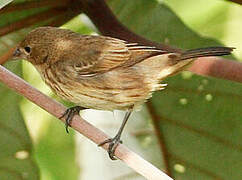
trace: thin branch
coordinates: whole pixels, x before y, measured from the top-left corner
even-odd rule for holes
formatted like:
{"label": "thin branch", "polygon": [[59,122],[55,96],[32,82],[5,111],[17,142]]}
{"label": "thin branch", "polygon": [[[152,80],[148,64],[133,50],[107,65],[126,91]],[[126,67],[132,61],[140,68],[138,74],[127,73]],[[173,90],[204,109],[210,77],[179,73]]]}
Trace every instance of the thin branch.
{"label": "thin branch", "polygon": [[56,1],[50,0],[43,0],[41,1],[28,1],[20,3],[12,4],[7,5],[9,6],[5,6],[2,10],[1,8],[0,14],[8,13],[13,12],[26,10],[35,8],[52,7],[64,7],[68,4],[69,0],[60,0]]}
{"label": "thin branch", "polygon": [[54,16],[58,16],[65,12],[64,10],[50,9],[42,12],[20,20],[6,26],[0,28],[0,36],[2,36],[11,32],[16,31],[23,28],[28,27],[35,24],[40,22],[54,17]]}
{"label": "thin branch", "polygon": [[170,168],[170,166],[168,152],[166,145],[165,140],[163,133],[160,128],[159,126],[159,122],[160,120],[156,113],[151,101],[147,101],[146,105],[150,115],[151,115],[152,120],[156,136],[158,140],[158,144],[159,144],[162,155],[163,158],[166,171],[167,174],[171,177],[173,177]]}
{"label": "thin branch", "polygon": [[1,56],[0,57],[0,64],[4,64],[11,56],[12,58],[13,51],[15,50],[16,46],[14,46],[14,47],[9,49],[6,53]]}
{"label": "thin branch", "polygon": [[226,0],[229,1],[242,5],[242,0]]}
{"label": "thin branch", "polygon": [[[28,99],[57,118],[62,116],[66,109],[63,105],[53,100],[39,91],[17,76],[6,69],[2,66],[0,66],[0,80],[7,86],[11,89],[27,98]],[[138,173],[142,175],[146,178],[150,180],[172,180],[171,178],[151,164],[143,159],[123,145],[119,144],[115,152],[115,156],[124,162],[130,167]],[[73,129],[74,129],[95,143],[98,144],[109,138],[105,133],[90,124],[79,116],[75,115],[73,119],[71,125]],[[107,150],[108,146],[107,144],[102,147]],[[66,120],[61,119],[63,123]]]}
{"label": "thin branch", "polygon": [[213,57],[202,57],[204,58],[199,58],[194,62],[193,66],[190,67],[189,70],[194,73],[205,76],[209,76],[224,79],[234,81],[242,83],[242,63],[230,60],[225,60],[221,58]]}
{"label": "thin branch", "polygon": [[[87,15],[97,27],[102,34],[122,39],[133,42],[137,42],[146,45],[154,46],[167,51],[172,52],[176,52],[181,50],[174,48],[169,46],[150,41],[132,32],[120,23],[114,15],[107,5],[104,0],[80,0],[80,7],[84,13],[88,14]],[[242,63],[234,61],[228,61],[224,59],[218,58],[210,58],[204,57],[206,58],[200,58],[193,64],[189,70],[190,71],[197,74],[202,75],[215,77],[229,80],[238,82],[242,82]]]}
{"label": "thin branch", "polygon": [[60,16],[56,18],[47,24],[49,26],[51,26],[58,27],[64,24],[79,14],[81,13],[78,11],[70,11],[72,12],[67,11],[67,12]]}

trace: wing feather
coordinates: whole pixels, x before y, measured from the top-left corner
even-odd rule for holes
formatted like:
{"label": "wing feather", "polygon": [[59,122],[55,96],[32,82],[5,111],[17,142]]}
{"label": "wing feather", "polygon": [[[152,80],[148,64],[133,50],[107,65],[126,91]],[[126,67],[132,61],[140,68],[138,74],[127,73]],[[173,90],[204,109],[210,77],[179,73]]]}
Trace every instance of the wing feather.
{"label": "wing feather", "polygon": [[[76,44],[80,44],[78,54],[73,55],[74,58],[69,65],[72,65],[76,72],[81,76],[92,76],[109,71],[115,68],[126,66],[130,66],[152,56],[166,53],[165,51],[148,46],[143,46],[136,43],[129,43],[125,41],[118,39],[109,37],[101,36],[82,36],[77,40]],[[83,46],[84,43],[87,46]]]}

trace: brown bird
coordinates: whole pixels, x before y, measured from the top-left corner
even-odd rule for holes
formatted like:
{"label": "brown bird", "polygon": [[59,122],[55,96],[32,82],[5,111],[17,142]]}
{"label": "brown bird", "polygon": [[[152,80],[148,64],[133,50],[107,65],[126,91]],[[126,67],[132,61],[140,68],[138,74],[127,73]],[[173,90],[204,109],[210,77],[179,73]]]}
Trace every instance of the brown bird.
{"label": "brown bird", "polygon": [[115,38],[103,36],[82,35],[73,32],[69,30],[51,27],[40,27],[30,32],[19,45],[14,53],[14,58],[22,58],[27,60],[32,63],[39,72],[42,78],[57,95],[80,106],[76,106],[68,109],[62,117],[66,117],[66,128],[67,132],[72,118],[75,114],[79,114],[79,111],[87,108],[112,111],[115,110],[124,110],[126,113],[122,124],[117,134],[114,138],[105,141],[99,145],[109,143],[109,157],[114,160],[114,151],[120,141],[120,137],[124,127],[132,111],[139,108],[145,101],[151,97],[153,91],[164,89],[165,85],[159,83],[164,79],[181,71],[197,57],[212,56],[220,56],[230,54],[233,48],[223,47],[213,47],[190,50],[181,53],[175,52],[169,52],[152,47],[131,43]]}

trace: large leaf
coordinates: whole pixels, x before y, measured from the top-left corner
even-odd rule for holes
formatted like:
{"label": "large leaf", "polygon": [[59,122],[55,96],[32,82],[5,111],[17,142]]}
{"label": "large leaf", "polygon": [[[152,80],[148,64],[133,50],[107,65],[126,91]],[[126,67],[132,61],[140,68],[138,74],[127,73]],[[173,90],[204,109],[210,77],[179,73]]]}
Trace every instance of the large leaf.
{"label": "large leaf", "polygon": [[[22,98],[18,95],[11,91],[6,87],[0,83],[0,97],[1,101],[0,106],[0,150],[0,177],[5,180],[10,179],[15,180],[19,179],[38,180],[39,178],[39,174],[38,169],[33,159],[33,147],[28,133],[19,109],[19,103]],[[15,68],[7,67],[16,72],[20,75],[21,73],[19,70],[21,65],[19,62],[17,65],[11,66]]]}
{"label": "large leaf", "polygon": [[[177,179],[241,179],[242,165],[242,145],[241,141],[242,135],[242,130],[241,126],[242,116],[241,112],[242,100],[241,94],[242,90],[242,85],[240,84],[218,79],[201,77],[189,74],[182,74],[184,76],[178,75],[167,80],[168,86],[166,90],[155,93],[152,99],[152,104],[155,114],[159,121],[159,128],[162,132],[164,136],[159,139],[166,142],[166,147],[169,153],[167,159],[173,176]],[[134,1],[122,0],[114,0],[109,3],[115,13],[124,24],[137,33],[155,41],[164,42],[169,42],[169,44],[185,49],[217,45],[221,45],[218,41],[208,38],[202,37],[190,29],[164,4],[160,4],[156,1],[152,0],[140,0]],[[222,34],[225,30],[222,28],[215,30]],[[223,16],[226,16],[226,7],[223,12]]]}

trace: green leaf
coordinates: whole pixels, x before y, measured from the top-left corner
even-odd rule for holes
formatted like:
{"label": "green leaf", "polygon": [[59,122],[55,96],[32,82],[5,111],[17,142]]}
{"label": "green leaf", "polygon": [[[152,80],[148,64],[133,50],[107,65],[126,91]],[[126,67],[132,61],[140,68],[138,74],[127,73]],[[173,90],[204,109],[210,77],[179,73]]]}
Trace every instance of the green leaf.
{"label": "green leaf", "polygon": [[45,131],[41,135],[36,146],[35,156],[39,166],[40,166],[42,177],[42,179],[59,180],[69,179],[71,180],[78,179],[79,169],[78,165],[75,159],[76,157],[75,148],[74,133],[66,134],[63,124],[59,122],[51,116],[49,123],[45,129]]}
{"label": "green leaf", "polygon": [[[168,157],[162,157],[168,159],[169,168],[176,179],[242,179],[241,173],[242,169],[241,163],[242,161],[242,128],[241,124],[242,120],[241,108],[242,104],[242,85],[238,83],[222,80],[183,73],[174,77],[167,79],[168,86],[165,90],[155,93],[152,99],[152,103],[155,113],[159,120],[159,128],[164,137],[157,137],[166,143],[166,147],[168,151]],[[208,37],[200,36],[197,32],[193,31],[181,21],[181,19],[167,6],[163,3],[153,0],[138,0],[134,1],[122,0],[110,0],[109,4],[122,23],[137,33],[149,39],[163,43],[165,42],[177,47],[184,49],[223,45],[216,40]],[[218,32],[222,37],[227,27],[219,28],[207,26],[214,29],[209,31]],[[228,17],[226,9],[223,12],[223,17]],[[187,13],[194,10],[186,8]],[[199,5],[197,12],[201,7]],[[217,19],[222,21],[225,19]]]}
{"label": "green leaf", "polygon": [[[19,103],[22,98],[18,95],[11,91],[6,87],[2,84],[0,84],[0,97],[1,101],[0,106],[0,149],[0,174],[1,180],[9,179],[14,180],[22,179],[35,180],[39,180],[39,174],[38,169],[33,159],[33,147],[28,133],[19,109]],[[8,68],[20,75],[21,73],[20,69],[21,63],[16,63],[11,69],[9,65]]]}

